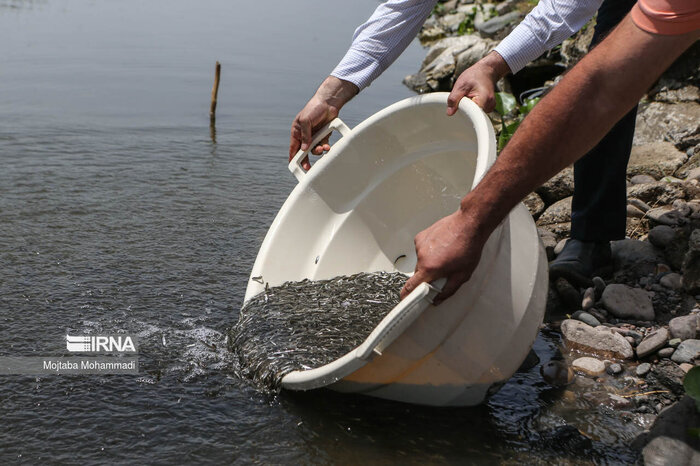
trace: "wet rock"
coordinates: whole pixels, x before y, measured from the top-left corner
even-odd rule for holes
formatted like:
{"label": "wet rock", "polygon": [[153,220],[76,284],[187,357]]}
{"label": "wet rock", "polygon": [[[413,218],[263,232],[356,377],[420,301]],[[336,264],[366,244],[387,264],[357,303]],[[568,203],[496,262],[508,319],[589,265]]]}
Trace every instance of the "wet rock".
{"label": "wet rock", "polygon": [[614,269],[623,273],[638,277],[642,277],[654,273],[659,262],[663,262],[664,258],[662,254],[649,242],[627,239],[613,242],[611,244],[613,263]]}
{"label": "wet rock", "polygon": [[660,279],[659,283],[663,286],[670,289],[674,290],[678,290],[682,288],[682,277],[680,274],[671,272],[665,275]]}
{"label": "wet rock", "polygon": [[671,336],[675,339],[685,340],[697,338],[698,328],[700,323],[697,314],[688,314],[690,315],[673,318],[669,321],[669,329]]}
{"label": "wet rock", "polygon": [[685,198],[685,189],[680,185],[657,181],[657,182],[631,186],[627,189],[628,197],[637,198],[646,203],[653,205],[668,204],[679,198]]}
{"label": "wet rock", "polygon": [[595,303],[595,289],[592,287],[590,287],[585,290],[582,301],[582,310],[587,311],[592,308]]}
{"label": "wet rock", "polygon": [[661,248],[665,248],[675,240],[676,234],[675,230],[671,227],[666,225],[660,225],[651,229],[648,234],[648,239],[650,243],[655,246]]}
{"label": "wet rock", "polygon": [[626,207],[626,213],[627,217],[636,218],[643,218],[645,213],[638,208],[632,205],[628,204]]}
{"label": "wet rock", "polygon": [[684,217],[681,212],[671,206],[662,206],[660,207],[653,208],[646,213],[648,218],[659,224],[671,226],[675,226],[683,223]]}
{"label": "wet rock", "polygon": [[608,311],[616,317],[623,319],[627,319],[649,321],[654,319],[654,311],[651,298],[648,292],[621,284],[612,284],[607,286],[602,296],[602,300],[603,304]]}
{"label": "wet rock", "polygon": [[662,359],[656,364],[652,373],[647,376],[647,381],[653,384],[660,385],[667,388],[675,395],[681,395],[685,392],[682,383],[685,374],[677,364],[668,359]]}
{"label": "wet rock", "polygon": [[648,466],[677,465],[687,465],[700,464],[700,439],[691,435],[690,429],[700,425],[700,416],[692,398],[685,396],[678,402],[665,409],[661,412],[648,432],[641,433],[632,443],[632,447],[638,450],[642,449],[644,464]]}
{"label": "wet rock", "polygon": [[630,344],[623,336],[604,326],[592,327],[582,322],[571,319],[565,319],[561,325],[561,331],[565,340],[570,347],[592,352],[604,356],[608,356],[623,359],[631,359],[635,352]]}
{"label": "wet rock", "polygon": [[675,349],[670,347],[666,347],[659,350],[657,354],[658,354],[659,358],[670,358],[675,350]]}
{"label": "wet rock", "polygon": [[555,282],[555,288],[563,303],[567,310],[577,309],[581,301],[581,297],[577,289],[570,284],[566,279],[562,278],[558,278]]}
{"label": "wet rock", "polygon": [[656,180],[655,178],[649,175],[645,174],[640,174],[631,177],[630,180],[631,183],[636,185],[637,184],[642,184],[655,182]]}
{"label": "wet rock", "polygon": [[566,222],[570,221],[572,197],[568,197],[558,201],[546,209],[539,217],[537,223],[539,225],[546,225]]}
{"label": "wet rock", "polygon": [[560,200],[573,195],[574,188],[573,171],[573,167],[567,167],[552,178],[546,183],[539,188],[535,190],[547,205],[551,205]]}
{"label": "wet rock", "polygon": [[633,407],[635,403],[631,399],[622,397],[618,395],[613,394],[609,393],[608,396],[610,401],[613,408],[620,409],[627,409]]}
{"label": "wet rock", "polygon": [[644,377],[649,373],[651,369],[651,365],[648,363],[643,363],[636,367],[635,374],[639,377]]}
{"label": "wet rock", "polygon": [[604,290],[606,286],[605,282],[601,277],[595,276],[592,280],[596,294],[596,297],[599,298],[601,297]]}
{"label": "wet rock", "polygon": [[543,245],[544,246],[548,261],[554,260],[555,256],[554,250],[557,244],[557,239],[555,235],[550,231],[543,228],[538,228],[538,234]]}
{"label": "wet rock", "polygon": [[655,142],[633,147],[631,153],[627,169],[627,176],[642,175],[648,175],[656,179],[659,179],[672,174],[685,163],[688,158],[686,154],[680,151],[672,144],[668,142]]}
{"label": "wet rock", "polygon": [[675,351],[671,358],[673,362],[680,363],[692,363],[696,359],[700,357],[700,340],[696,339],[688,339],[683,341],[682,341]]}
{"label": "wet rock", "polygon": [[606,368],[606,372],[610,375],[617,375],[621,373],[622,373],[623,369],[621,365],[617,363],[612,363]]}
{"label": "wet rock", "polygon": [[585,312],[581,311],[575,318],[580,321],[585,323],[591,326],[592,327],[596,327],[602,324],[601,323],[597,318],[587,312]]}
{"label": "wet rock", "polygon": [[536,193],[532,192],[522,201],[528,209],[533,217],[536,218],[545,210],[545,205],[541,198]]}
{"label": "wet rock", "polygon": [[562,449],[569,452],[579,452],[588,451],[592,444],[591,440],[585,436],[576,428],[569,425],[565,425],[546,431],[539,433],[540,437],[539,442],[541,448],[550,449],[555,449],[559,451]]}
{"label": "wet rock", "polygon": [[584,373],[591,376],[597,376],[603,374],[605,371],[605,364],[601,361],[597,359],[590,357],[582,357],[573,361],[572,364],[573,369]]}
{"label": "wet rock", "polygon": [[638,357],[643,358],[654,353],[665,346],[669,338],[669,332],[665,328],[661,328],[647,335],[637,346],[636,351]]}
{"label": "wet rock", "polygon": [[477,28],[480,33],[487,35],[494,35],[503,29],[507,26],[520,18],[521,14],[517,11],[514,11],[501,16],[497,16],[486,21]]}
{"label": "wet rock", "polygon": [[694,229],[691,234],[688,243],[688,250],[685,256],[682,269],[683,273],[683,285],[686,291],[692,294],[700,293],[700,229]]}
{"label": "wet rock", "polygon": [[540,373],[545,381],[552,386],[559,387],[567,385],[572,382],[574,378],[574,374],[572,370],[564,361],[558,360],[552,360],[540,366]]}

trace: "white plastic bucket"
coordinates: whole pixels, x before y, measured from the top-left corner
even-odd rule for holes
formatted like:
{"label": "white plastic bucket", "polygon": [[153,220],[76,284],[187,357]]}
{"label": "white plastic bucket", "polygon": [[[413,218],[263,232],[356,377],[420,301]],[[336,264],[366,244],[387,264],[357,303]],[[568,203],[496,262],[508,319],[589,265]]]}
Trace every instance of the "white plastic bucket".
{"label": "white plastic bucket", "polygon": [[[274,220],[259,251],[245,295],[246,301],[270,286],[304,279],[321,280],[360,272],[399,271],[410,274],[416,266],[414,235],[456,210],[462,197],[479,182],[496,157],[495,134],[488,118],[471,100],[463,99],[455,116],[445,116],[447,93],[436,93],[405,99],[373,115],[351,130],[337,118],[315,136],[316,142],[333,130],[338,130],[343,137],[306,173],[299,163],[307,154],[300,151],[289,166],[299,181]],[[425,405],[475,405],[484,400],[490,387],[508,379],[524,360],[535,338],[544,313],[547,289],[547,261],[533,221],[525,206],[519,204],[490,237],[470,281],[439,306],[430,304],[438,290],[423,283],[386,316],[362,345],[332,363],[311,370],[290,372],[282,379],[282,387],[292,390],[307,390],[321,387]]]}

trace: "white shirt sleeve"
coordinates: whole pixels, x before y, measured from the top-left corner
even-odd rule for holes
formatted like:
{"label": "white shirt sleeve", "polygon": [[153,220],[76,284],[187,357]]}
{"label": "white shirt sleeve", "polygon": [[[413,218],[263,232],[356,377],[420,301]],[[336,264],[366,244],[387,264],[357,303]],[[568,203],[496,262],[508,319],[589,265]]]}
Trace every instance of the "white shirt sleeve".
{"label": "white shirt sleeve", "polygon": [[501,41],[495,49],[504,59],[514,74],[521,69],[528,63],[537,58],[545,52],[559,44],[583,27],[586,23],[596,12],[603,0],[541,0],[538,4],[508,36]]}
{"label": "white shirt sleeve", "polygon": [[353,83],[361,90],[366,87],[394,62],[416,36],[422,25],[429,15],[438,0],[389,0],[379,6],[368,20],[356,29],[351,45],[345,56],[330,75]]}

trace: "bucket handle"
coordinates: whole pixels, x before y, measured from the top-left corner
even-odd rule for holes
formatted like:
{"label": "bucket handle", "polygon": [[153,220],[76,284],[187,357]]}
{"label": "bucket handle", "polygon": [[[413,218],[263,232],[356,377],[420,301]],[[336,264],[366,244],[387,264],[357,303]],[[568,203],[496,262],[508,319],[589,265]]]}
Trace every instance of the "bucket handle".
{"label": "bucket handle", "polygon": [[323,127],[315,134],[309,147],[306,151],[300,149],[290,162],[288,167],[292,174],[300,181],[307,172],[303,168],[301,164],[302,161],[317,144],[334,130],[338,130],[343,137],[350,133],[350,129],[340,118],[336,118]]}

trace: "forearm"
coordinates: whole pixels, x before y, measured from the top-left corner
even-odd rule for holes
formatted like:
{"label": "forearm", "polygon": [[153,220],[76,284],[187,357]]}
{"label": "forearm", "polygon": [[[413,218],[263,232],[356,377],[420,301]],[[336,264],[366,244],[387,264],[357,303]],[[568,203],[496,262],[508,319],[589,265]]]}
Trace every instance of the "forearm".
{"label": "forearm", "polygon": [[492,168],[475,189],[462,200],[462,211],[476,223],[483,234],[488,235],[523,197],[552,176],[581,157],[598,142],[611,127],[631,108],[658,77],[698,36],[656,36],[640,30],[627,17],[605,41],[582,60],[533,110],[523,122]]}
{"label": "forearm", "polygon": [[354,84],[350,82],[333,76],[328,76],[319,87],[314,96],[316,98],[339,110],[359,92],[359,88]]}

